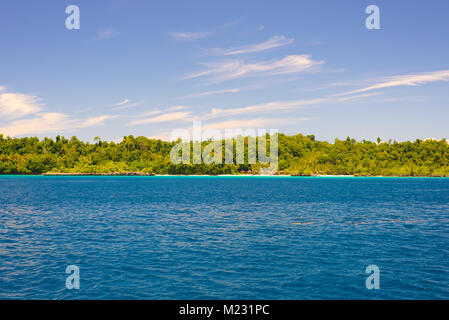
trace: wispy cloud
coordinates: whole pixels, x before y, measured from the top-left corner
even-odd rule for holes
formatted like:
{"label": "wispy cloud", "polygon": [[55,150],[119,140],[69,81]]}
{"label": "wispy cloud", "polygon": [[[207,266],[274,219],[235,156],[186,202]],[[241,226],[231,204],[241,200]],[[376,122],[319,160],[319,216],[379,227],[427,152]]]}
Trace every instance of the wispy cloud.
{"label": "wispy cloud", "polygon": [[99,31],[95,37],[95,40],[105,40],[113,38],[117,35],[117,32],[112,28],[104,28]]}
{"label": "wispy cloud", "polygon": [[235,88],[231,89],[225,89],[212,91],[208,91],[185,96],[182,98],[194,98],[206,96],[221,94],[232,93],[237,93],[241,91],[241,89]]}
{"label": "wispy cloud", "polygon": [[276,101],[246,106],[245,107],[224,109],[212,108],[210,113],[207,114],[205,118],[207,119],[211,119],[219,117],[235,116],[238,115],[256,113],[264,113],[268,112],[277,111],[287,110],[316,104],[327,101],[324,97],[319,99],[303,100],[280,101]]}
{"label": "wispy cloud", "polygon": [[[168,112],[171,110],[178,110],[176,109],[169,109],[163,113],[161,111],[157,110],[152,111],[146,114],[148,118],[145,118],[133,121],[127,124],[128,126],[132,126],[144,124],[157,123],[165,122],[182,121],[189,121],[193,120],[191,111],[186,111]],[[149,115],[159,114],[154,116],[148,117]],[[180,106],[176,106],[179,108]]]}
{"label": "wispy cloud", "polygon": [[113,106],[121,106],[128,103],[130,101],[127,99],[125,99],[117,103],[112,105]]}
{"label": "wispy cloud", "polygon": [[112,118],[112,116],[102,116],[90,118],[86,120],[77,119],[73,119],[66,114],[48,112],[50,113],[39,113],[34,118],[28,119],[22,119],[13,121],[9,124],[1,128],[0,129],[0,133],[11,136],[17,136],[29,134],[56,133],[95,126],[101,125],[108,119]]}
{"label": "wispy cloud", "polygon": [[342,97],[340,96],[334,99],[330,98],[327,98],[328,101],[333,102],[342,102],[356,100],[356,99],[369,98],[375,96],[377,96],[382,94],[381,92],[378,92],[374,93],[369,93],[350,95]]}
{"label": "wispy cloud", "polygon": [[5,92],[7,87],[0,87],[0,115],[8,119],[20,118],[20,117],[36,113],[41,111],[41,104],[39,103],[39,99],[35,96],[26,94],[16,93],[11,93]]}
{"label": "wispy cloud", "polygon": [[171,32],[168,34],[172,37],[171,38],[177,41],[187,42],[199,40],[207,37],[211,35],[213,33],[209,32]]}
{"label": "wispy cloud", "polygon": [[250,129],[267,128],[273,128],[273,126],[279,125],[294,124],[300,121],[304,121],[311,120],[311,118],[304,117],[296,118],[267,118],[259,117],[261,118],[243,119],[235,119],[212,123],[207,124],[202,126],[203,130],[215,129],[219,130],[230,129],[245,129],[252,128]]}
{"label": "wispy cloud", "polygon": [[167,113],[175,111],[183,110],[187,108],[186,106],[180,105],[176,105],[165,109],[157,109],[151,110],[140,115],[139,116],[140,118],[145,117],[152,116],[158,114]]}
{"label": "wispy cloud", "polygon": [[141,101],[137,102],[133,102],[128,99],[125,99],[111,106],[116,107],[112,109],[115,110],[121,110],[130,108],[134,107],[141,106],[143,102]]}
{"label": "wispy cloud", "polygon": [[212,50],[216,54],[228,56],[235,55],[265,51],[270,49],[288,45],[294,42],[294,38],[287,38],[284,36],[274,36],[266,41],[261,43],[249,45],[227,49],[220,49],[216,48]]}
{"label": "wispy cloud", "polygon": [[449,81],[449,70],[442,70],[440,71],[422,73],[403,75],[401,75],[385,78],[379,82],[373,85],[359,89],[340,94],[338,95],[347,95],[352,94],[361,93],[374,90],[387,88],[401,86],[417,86],[429,83],[440,81]]}
{"label": "wispy cloud", "polygon": [[103,125],[106,120],[112,119],[117,117],[118,116],[107,115],[103,115],[101,116],[95,117],[91,117],[84,121],[79,123],[79,128],[83,128],[93,126],[98,126]]}
{"label": "wispy cloud", "polygon": [[194,73],[187,76],[183,79],[189,79],[207,76],[214,76],[216,81],[222,81],[246,76],[263,75],[275,75],[295,73],[310,71],[326,62],[322,61],[315,61],[311,59],[309,55],[290,55],[278,60],[252,63],[246,63],[242,60],[231,60],[214,63],[205,63],[206,69],[200,72]]}
{"label": "wispy cloud", "polygon": [[329,96],[321,98],[283,101],[275,101],[235,108],[224,109],[212,108],[210,112],[205,115],[204,119],[212,119],[220,117],[237,116],[248,114],[261,114],[271,112],[276,112],[292,110],[325,103],[328,104],[346,102],[359,99],[367,98],[380,94],[378,93],[364,93],[366,94],[361,94],[344,97]]}

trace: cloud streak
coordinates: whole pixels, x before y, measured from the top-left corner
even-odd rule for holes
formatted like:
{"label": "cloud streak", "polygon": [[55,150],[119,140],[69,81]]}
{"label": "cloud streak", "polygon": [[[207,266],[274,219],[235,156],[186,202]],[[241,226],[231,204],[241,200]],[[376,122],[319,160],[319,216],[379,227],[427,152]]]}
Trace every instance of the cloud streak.
{"label": "cloud streak", "polygon": [[113,110],[121,110],[135,107],[140,106],[142,105],[142,101],[138,102],[132,102],[129,100],[128,99],[124,99],[124,100],[116,104],[112,105],[113,106],[114,106]]}
{"label": "cloud streak", "polygon": [[387,78],[378,83],[364,88],[350,91],[339,95],[347,95],[361,93],[379,89],[381,89],[402,86],[417,86],[429,83],[440,81],[449,81],[449,70],[443,70],[439,71],[404,75],[400,75]]}
{"label": "cloud streak", "polygon": [[130,101],[127,99],[126,99],[122,100],[122,101],[112,105],[113,106],[121,106],[126,104]]}
{"label": "cloud streak", "polygon": [[207,114],[205,118],[207,119],[211,119],[219,117],[235,116],[244,114],[259,113],[263,113],[275,111],[289,110],[306,106],[317,104],[326,101],[326,99],[322,98],[320,99],[302,100],[280,101],[276,101],[259,104],[252,105],[244,107],[227,109],[222,109],[212,108],[210,113]]}
{"label": "cloud streak", "polygon": [[[156,116],[146,118],[138,120],[133,121],[127,124],[129,126],[133,126],[145,124],[158,123],[167,122],[180,121],[184,122],[185,121],[190,121],[194,118],[192,118],[192,113],[189,111],[179,111],[177,112],[171,112],[160,114]],[[156,112],[158,111],[153,111]]]}
{"label": "cloud streak", "polygon": [[228,56],[250,53],[265,51],[271,49],[288,45],[294,42],[294,38],[287,38],[284,36],[275,36],[264,42],[256,44],[249,45],[227,49],[219,49],[217,48],[212,51],[216,54]]}
{"label": "cloud streak", "polygon": [[185,96],[182,98],[194,98],[206,96],[221,94],[232,93],[237,93],[241,91],[241,89],[235,88],[231,89],[225,89],[212,91],[208,91]]}
{"label": "cloud streak", "polygon": [[78,128],[82,128],[94,126],[98,126],[103,125],[106,120],[112,119],[117,117],[118,116],[107,115],[104,115],[96,117],[91,117],[86,120],[86,121],[78,123]]}
{"label": "cloud streak", "polygon": [[209,32],[170,32],[169,34],[173,40],[184,42],[189,42],[199,40],[207,37],[211,35],[213,33]]}
{"label": "cloud streak", "polygon": [[252,63],[247,63],[242,60],[231,60],[214,63],[205,63],[206,69],[202,71],[188,75],[183,79],[189,79],[198,78],[206,76],[210,76],[215,77],[216,80],[221,81],[249,76],[262,75],[276,75],[296,73],[310,71],[326,62],[322,61],[316,61],[311,59],[309,55],[290,55],[278,60]]}
{"label": "cloud streak", "polygon": [[212,108],[210,112],[203,118],[207,119],[212,119],[220,117],[237,116],[245,114],[258,114],[270,112],[274,112],[287,111],[319,104],[326,103],[331,104],[344,102],[371,97],[380,94],[378,93],[367,93],[344,97],[338,97],[332,96],[314,99],[291,100],[287,101],[275,101],[252,105],[244,107],[236,108],[224,109]]}

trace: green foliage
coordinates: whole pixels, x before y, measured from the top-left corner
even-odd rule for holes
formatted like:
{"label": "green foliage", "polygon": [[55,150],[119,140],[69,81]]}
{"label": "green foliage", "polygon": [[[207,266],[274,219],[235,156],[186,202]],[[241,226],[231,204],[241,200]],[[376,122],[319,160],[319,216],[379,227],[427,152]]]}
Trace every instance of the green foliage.
{"label": "green foliage", "polygon": [[[238,174],[244,171],[259,172],[261,165],[257,164],[184,164],[174,165],[170,160],[170,151],[177,142],[167,142],[140,137],[127,136],[119,143],[102,141],[98,136],[93,143],[83,142],[74,137],[67,139],[58,135],[55,140],[47,138],[40,140],[34,137],[28,138],[5,138],[0,133],[0,174],[37,174],[50,172],[73,173],[110,173],[139,172],[161,174]],[[304,136],[301,134],[290,136],[279,134],[279,173],[306,175],[320,174],[374,176],[449,176],[449,144],[444,140],[417,140],[413,142],[382,142],[378,138],[376,142],[364,141],[357,142],[349,137],[344,140],[336,139],[334,143],[317,141],[313,135]],[[248,151],[248,138],[245,138],[245,150]],[[223,142],[223,160],[225,156],[225,147]],[[209,143],[203,142],[202,149]]]}

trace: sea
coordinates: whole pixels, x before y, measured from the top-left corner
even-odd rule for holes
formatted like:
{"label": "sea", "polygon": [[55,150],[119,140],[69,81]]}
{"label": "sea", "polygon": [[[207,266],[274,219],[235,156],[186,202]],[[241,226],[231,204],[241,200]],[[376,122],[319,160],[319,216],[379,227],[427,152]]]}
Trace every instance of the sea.
{"label": "sea", "polygon": [[200,176],[163,176],[141,177],[109,176],[0,176],[0,299],[274,299],[449,299],[449,178],[314,177]]}

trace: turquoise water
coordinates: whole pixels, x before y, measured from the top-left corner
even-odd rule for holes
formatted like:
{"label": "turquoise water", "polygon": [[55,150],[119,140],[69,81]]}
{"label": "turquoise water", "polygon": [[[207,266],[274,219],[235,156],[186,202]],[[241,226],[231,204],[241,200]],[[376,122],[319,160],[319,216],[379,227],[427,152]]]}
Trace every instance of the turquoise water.
{"label": "turquoise water", "polygon": [[[449,299],[449,179],[429,178],[225,177],[42,177],[0,176],[0,299]],[[367,290],[365,268],[372,263],[380,268],[380,290]],[[80,290],[68,290],[65,286],[67,265],[77,265],[80,269]]]}

